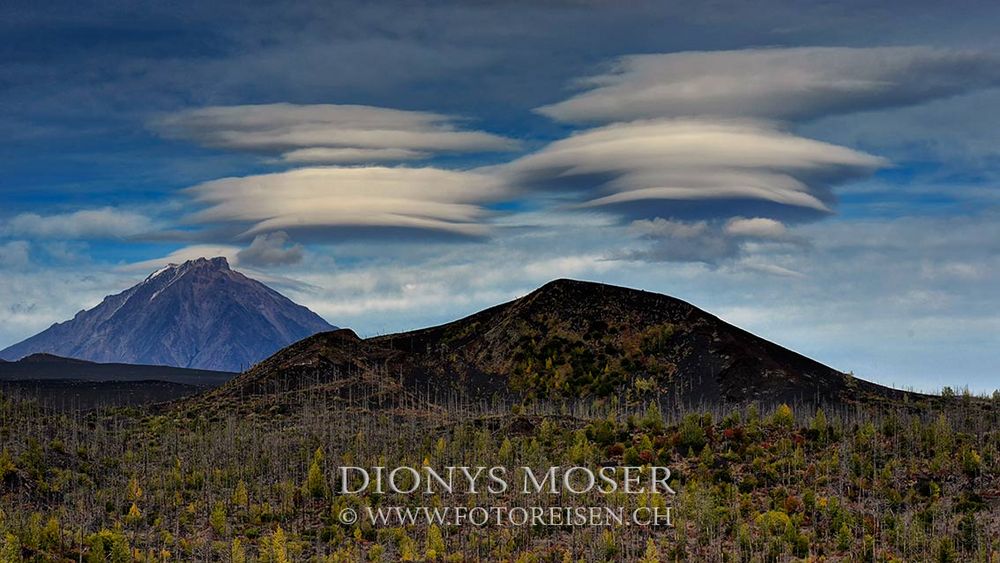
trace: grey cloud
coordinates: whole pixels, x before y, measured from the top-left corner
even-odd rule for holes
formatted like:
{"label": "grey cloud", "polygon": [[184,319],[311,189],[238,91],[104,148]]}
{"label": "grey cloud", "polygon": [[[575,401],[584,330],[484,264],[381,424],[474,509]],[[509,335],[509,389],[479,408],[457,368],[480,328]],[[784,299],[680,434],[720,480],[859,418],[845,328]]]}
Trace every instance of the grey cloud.
{"label": "grey cloud", "polygon": [[798,47],[778,49],[750,49],[735,51],[712,51],[628,56],[619,59],[608,73],[591,77],[580,82],[587,90],[564,101],[539,108],[539,112],[558,120],[572,122],[607,122],[678,116],[736,116],[785,120],[800,120],[835,114],[914,104],[1000,84],[1000,57],[993,53],[920,47],[849,48],[844,47]]}
{"label": "grey cloud", "polygon": [[653,220],[641,220],[632,223],[631,228],[641,240],[650,241],[649,245],[643,249],[629,252],[618,257],[619,259],[652,262],[702,262],[711,264],[736,256],[739,251],[739,244],[737,240],[724,234],[721,230],[705,221],[690,223],[666,220],[658,218]]}
{"label": "grey cloud", "polygon": [[289,245],[289,235],[283,231],[257,235],[249,246],[237,253],[239,263],[251,266],[266,267],[291,265],[301,262],[303,258],[303,247],[298,244]]}
{"label": "grey cloud", "polygon": [[[715,221],[679,221],[660,218],[633,221],[629,226],[630,233],[646,244],[641,248],[613,255],[612,259],[621,260],[651,262],[700,262],[714,266],[727,262],[732,262],[743,254],[750,243],[794,243],[795,239],[791,237],[782,223],[766,218],[746,218],[738,217],[725,222]],[[748,268],[771,275],[799,275],[792,271],[770,264],[740,260],[741,264]]]}
{"label": "grey cloud", "polygon": [[303,105],[277,103],[262,105],[216,106],[187,110],[160,117],[152,122],[152,127],[166,137],[191,140],[210,147],[281,154],[286,161],[339,163],[402,160],[426,157],[434,152],[472,152],[513,150],[519,145],[516,141],[486,132],[460,129],[456,118],[431,112],[409,111],[370,106],[321,104]]}

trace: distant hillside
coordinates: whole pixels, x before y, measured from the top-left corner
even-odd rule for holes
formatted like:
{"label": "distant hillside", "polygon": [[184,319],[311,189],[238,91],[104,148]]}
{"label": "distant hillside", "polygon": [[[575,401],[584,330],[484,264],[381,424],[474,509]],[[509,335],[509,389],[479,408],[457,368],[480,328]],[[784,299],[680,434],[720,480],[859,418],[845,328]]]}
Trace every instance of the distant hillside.
{"label": "distant hillside", "polygon": [[98,363],[46,354],[35,354],[14,362],[0,362],[0,381],[20,381],[69,380],[95,382],[121,382],[158,381],[205,387],[217,386],[231,379],[236,374],[229,372],[203,370],[147,365],[136,365],[113,363]]}
{"label": "distant hillside", "polygon": [[0,352],[0,357],[12,361],[37,352],[101,362],[159,365],[236,372],[246,368],[297,340],[334,327],[305,307],[298,305],[274,290],[231,269],[226,258],[202,258],[163,268],[128,290],[106,298],[98,305]]}
{"label": "distant hillside", "polygon": [[9,394],[37,399],[46,405],[58,408],[89,408],[103,406],[135,405],[168,401],[188,396],[222,384],[234,377],[235,373],[158,366],[96,363],[44,354],[34,354],[16,362],[0,362],[0,391]]}
{"label": "distant hillside", "polygon": [[430,393],[456,393],[471,397],[597,398],[614,396],[627,400],[660,395],[688,404],[757,401],[851,402],[871,398],[900,398],[903,393],[854,378],[731,325],[683,301],[660,294],[581,281],[556,280],[526,296],[445,325],[362,340],[347,329],[316,335],[286,348],[225,385],[195,400],[200,403],[230,404],[252,397],[273,402],[275,395],[337,390],[338,399],[365,397],[371,391],[382,402],[387,395],[403,401]]}

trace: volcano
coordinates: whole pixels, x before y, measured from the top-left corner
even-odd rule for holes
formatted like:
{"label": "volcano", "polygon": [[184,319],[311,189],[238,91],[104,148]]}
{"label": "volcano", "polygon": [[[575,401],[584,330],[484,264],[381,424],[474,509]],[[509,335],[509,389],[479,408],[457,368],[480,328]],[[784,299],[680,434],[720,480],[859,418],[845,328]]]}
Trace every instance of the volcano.
{"label": "volcano", "polygon": [[100,304],[19,343],[0,351],[0,357],[12,361],[39,353],[104,363],[143,364],[233,372],[239,372],[300,339],[335,328],[318,315],[263,284],[231,269],[225,257],[202,258],[168,266],[153,273],[140,283],[120,293],[106,297]]}

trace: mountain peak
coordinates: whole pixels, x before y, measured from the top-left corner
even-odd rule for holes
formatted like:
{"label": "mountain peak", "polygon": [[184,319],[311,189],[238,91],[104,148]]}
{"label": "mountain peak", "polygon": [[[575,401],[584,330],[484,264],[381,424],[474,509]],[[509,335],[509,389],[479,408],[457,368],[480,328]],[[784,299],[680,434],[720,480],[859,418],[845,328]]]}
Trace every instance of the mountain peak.
{"label": "mountain peak", "polygon": [[221,256],[210,258],[200,257],[195,259],[189,260],[179,264],[175,263],[170,263],[151,273],[144,281],[148,282],[165,274],[171,277],[175,277],[194,270],[217,271],[232,271],[226,257]]}
{"label": "mountain peak", "polygon": [[226,257],[222,256],[210,258],[202,257],[184,262],[181,266],[181,268],[188,267],[205,267],[210,269],[229,270],[230,266]]}
{"label": "mountain peak", "polygon": [[282,348],[305,337],[335,328],[319,316],[263,284],[231,269],[226,257],[202,258],[171,264],[152,273],[140,283],[120,293],[106,297],[99,305],[0,352],[0,356],[12,360],[36,353],[44,353],[99,362],[145,364],[224,371],[241,371]]}

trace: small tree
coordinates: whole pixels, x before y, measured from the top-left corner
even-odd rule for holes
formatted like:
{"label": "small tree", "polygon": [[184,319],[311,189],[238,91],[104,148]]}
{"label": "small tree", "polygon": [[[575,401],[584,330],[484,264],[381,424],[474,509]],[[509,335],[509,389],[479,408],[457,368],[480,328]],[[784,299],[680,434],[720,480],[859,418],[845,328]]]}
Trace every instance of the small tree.
{"label": "small tree", "polygon": [[816,433],[817,437],[821,443],[825,443],[828,431],[828,421],[824,411],[820,407],[816,412],[811,424],[811,429]]}
{"label": "small tree", "polygon": [[130,525],[135,525],[139,523],[142,519],[142,514],[135,502],[133,502],[130,508],[126,517],[126,522]]}
{"label": "small tree", "polygon": [[231,501],[234,505],[245,508],[249,508],[249,494],[245,482],[241,478],[238,482],[234,490]]}
{"label": "small tree", "polygon": [[308,471],[307,479],[305,488],[307,493],[315,498],[324,498],[327,494],[328,488],[323,469],[324,456],[321,446],[314,453],[311,464]]}
{"label": "small tree", "polygon": [[639,561],[642,563],[660,563],[659,552],[653,540],[651,538],[647,540],[646,549],[643,556]]}
{"label": "small tree", "polygon": [[112,530],[103,529],[89,537],[88,542],[89,551],[86,559],[87,563],[128,563],[132,561],[131,552],[127,538],[118,529]]}
{"label": "small tree", "polygon": [[12,474],[16,469],[16,465],[13,458],[7,448],[4,448],[0,453],[0,482],[6,479],[7,475]]}
{"label": "small tree", "polygon": [[663,416],[659,406],[659,402],[654,400],[649,403],[645,412],[640,422],[640,425],[647,430],[658,433],[664,430]]}
{"label": "small tree", "polygon": [[793,410],[788,404],[781,404],[774,413],[772,421],[775,426],[780,428],[791,429],[795,422]]}
{"label": "small tree", "polygon": [[683,420],[679,429],[679,446],[683,449],[680,451],[691,450],[695,450],[700,451],[704,446],[706,442],[706,438],[705,433],[698,416],[695,414],[688,414]]}
{"label": "small tree", "polygon": [[7,563],[19,563],[23,562],[21,545],[19,540],[14,534],[6,533],[0,542],[0,562]]}
{"label": "small tree", "polygon": [[210,525],[215,533],[220,536],[225,536],[227,529],[227,518],[225,506],[222,502],[216,502],[211,512],[209,520]]}
{"label": "small tree", "polygon": [[289,560],[287,550],[287,541],[286,536],[282,528],[278,526],[271,539],[271,549],[273,557],[273,561],[276,563],[289,563]]}
{"label": "small tree", "polygon": [[137,478],[134,477],[129,480],[127,492],[127,497],[129,501],[135,502],[141,499],[143,494],[143,490],[140,485]]}
{"label": "small tree", "polygon": [[246,553],[242,543],[239,538],[235,538],[232,543],[231,548],[231,559],[230,563],[246,563]]}
{"label": "small tree", "polygon": [[428,530],[425,553],[426,559],[433,560],[444,556],[445,552],[445,543],[441,532],[436,524],[432,524]]}
{"label": "small tree", "polygon": [[836,535],[837,548],[842,551],[848,550],[853,544],[853,535],[851,529],[845,521],[839,529]]}

